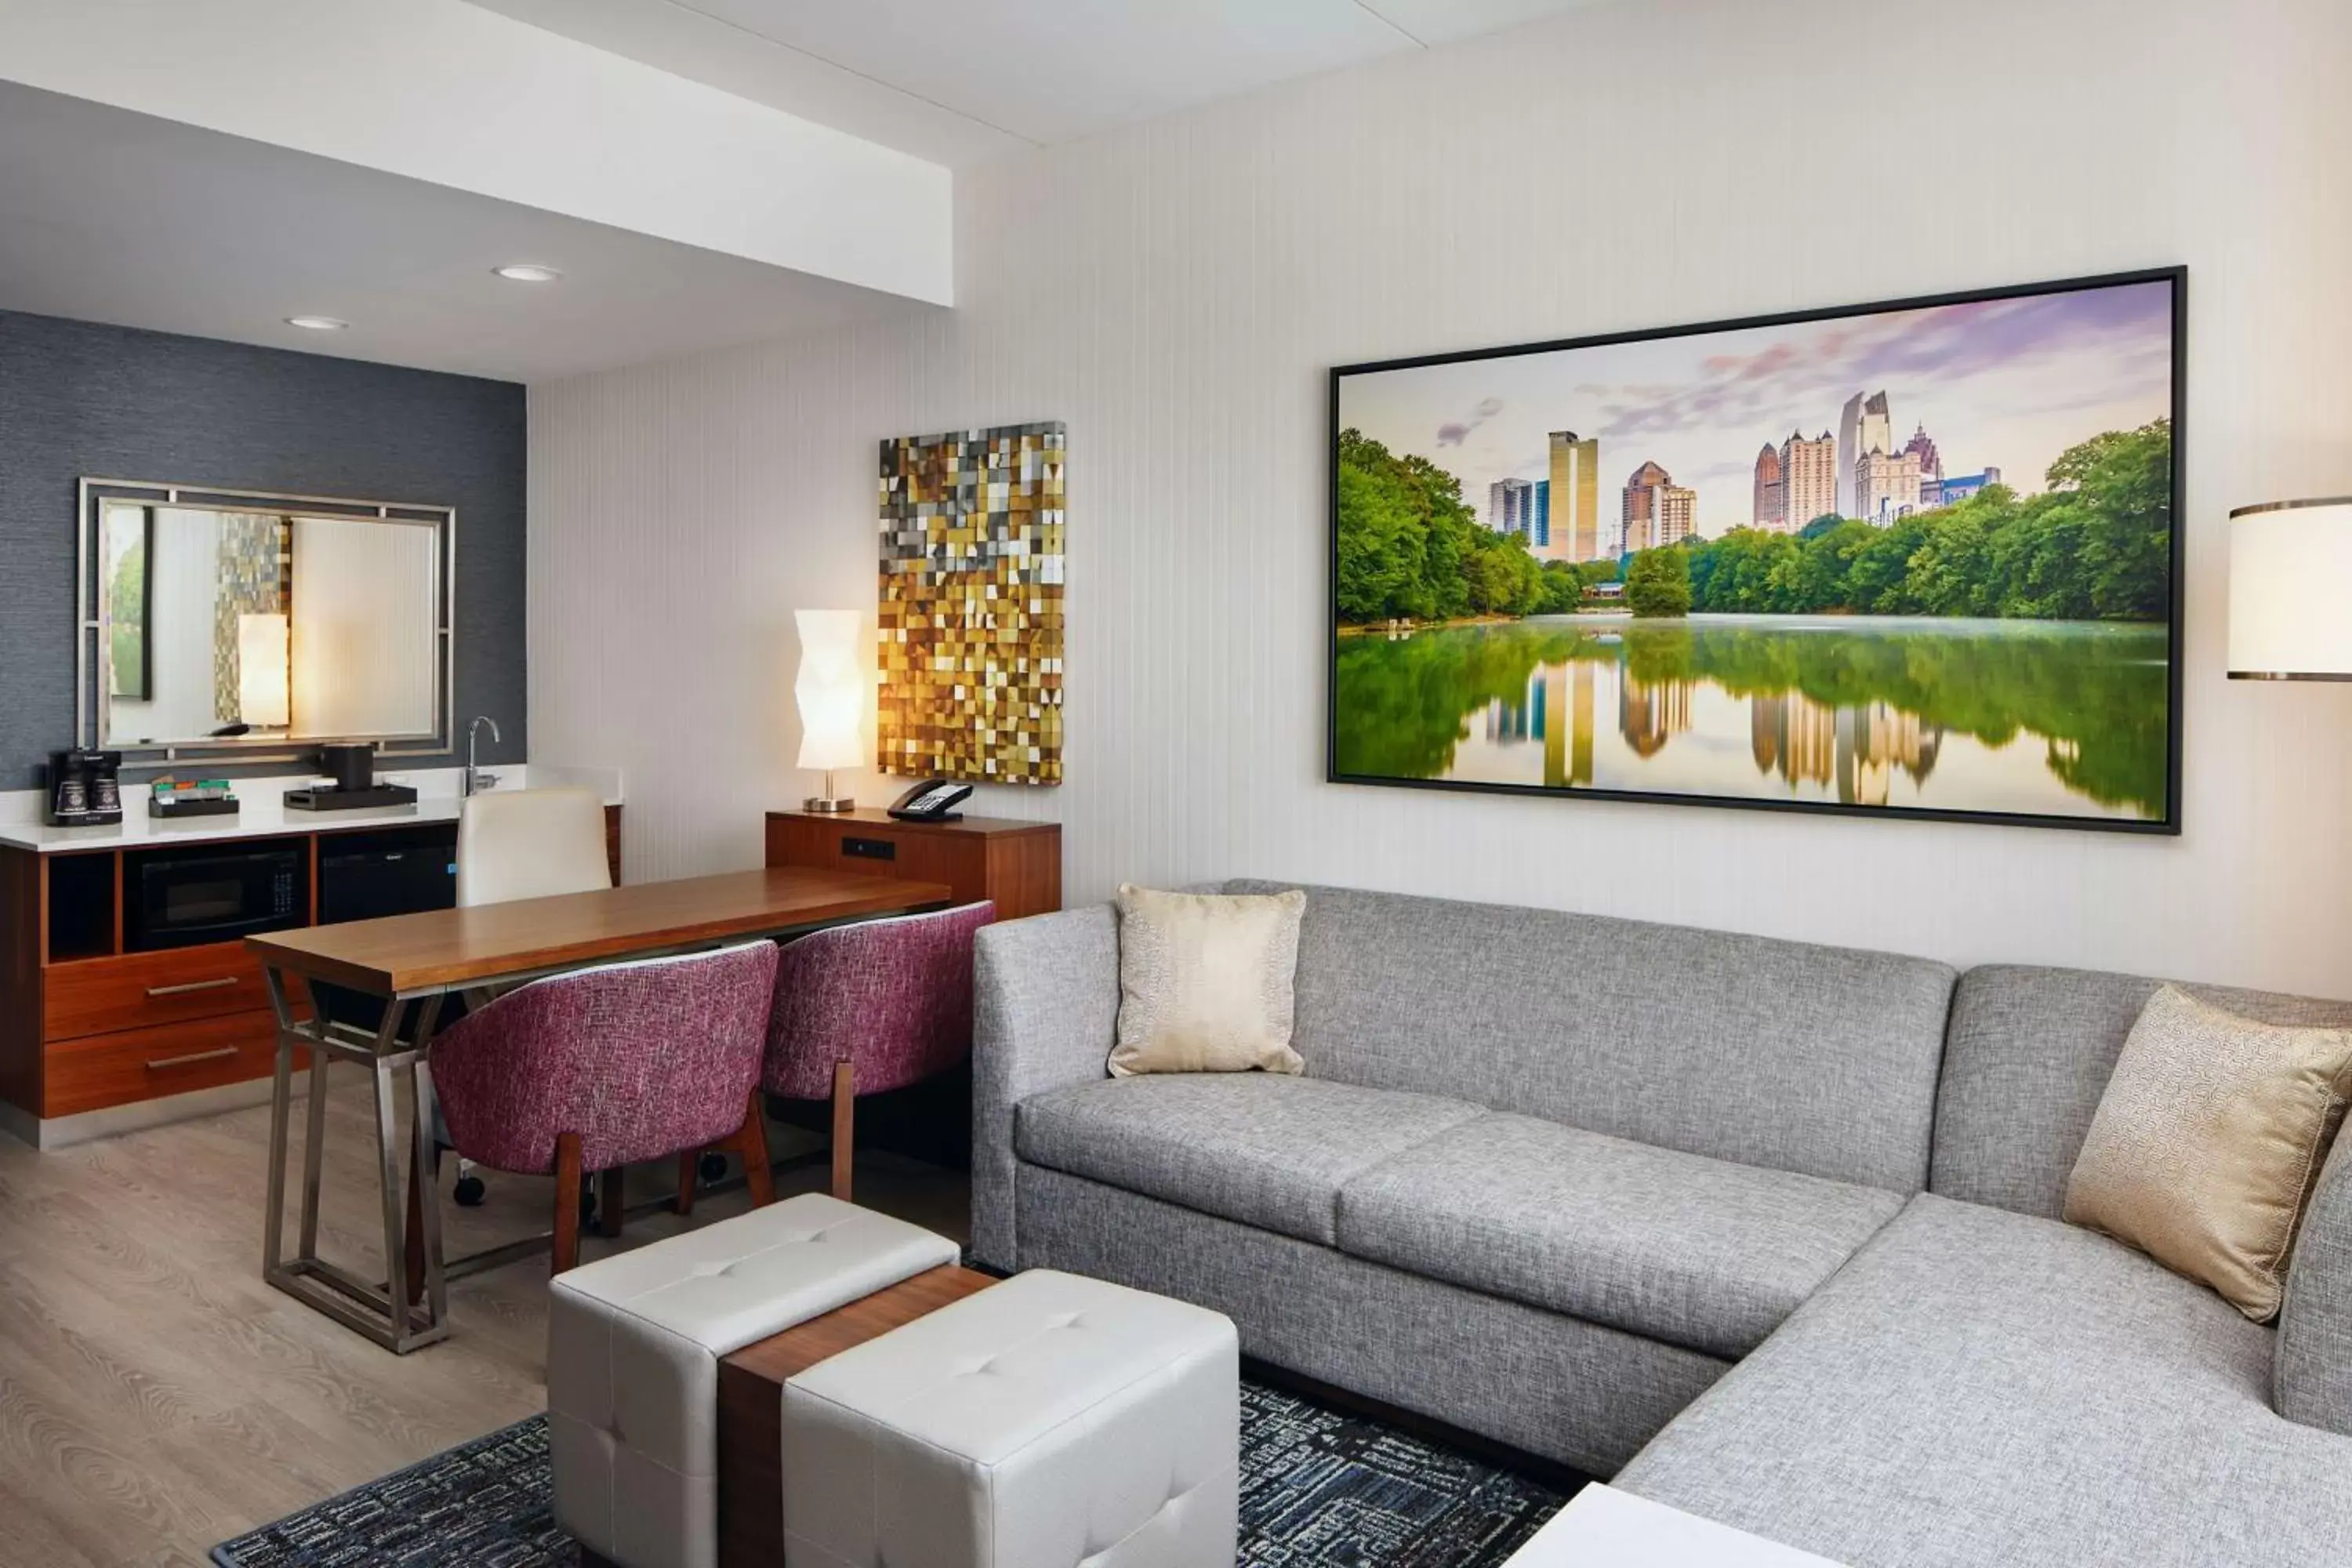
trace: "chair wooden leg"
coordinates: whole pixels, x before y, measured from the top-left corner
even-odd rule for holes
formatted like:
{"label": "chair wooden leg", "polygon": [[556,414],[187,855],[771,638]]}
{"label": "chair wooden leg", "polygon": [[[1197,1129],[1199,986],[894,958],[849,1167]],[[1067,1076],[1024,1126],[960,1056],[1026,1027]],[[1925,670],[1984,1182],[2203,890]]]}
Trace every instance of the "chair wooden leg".
{"label": "chair wooden leg", "polygon": [[677,1196],[673,1205],[674,1212],[682,1216],[691,1215],[697,1193],[700,1152],[689,1150],[679,1153],[677,1158]]}
{"label": "chair wooden leg", "polygon": [[558,1135],[554,1197],[554,1231],[551,1265],[552,1272],[559,1274],[576,1267],[579,1259],[579,1237],[581,1217],[582,1148],[578,1133],[565,1132]]}
{"label": "chair wooden leg", "polygon": [[831,1196],[842,1202],[852,1201],[854,1151],[855,1101],[854,1063],[845,1058],[835,1063],[832,1083]]}
{"label": "chair wooden leg", "polygon": [[766,1138],[764,1110],[760,1091],[755,1089],[750,1095],[745,1121],[734,1140],[743,1161],[746,1180],[753,1207],[766,1206],[775,1201],[773,1176]]}
{"label": "chair wooden leg", "polygon": [[596,1227],[599,1235],[608,1237],[617,1237],[622,1235],[625,1214],[625,1171],[623,1167],[614,1167],[598,1173],[596,1205]]}

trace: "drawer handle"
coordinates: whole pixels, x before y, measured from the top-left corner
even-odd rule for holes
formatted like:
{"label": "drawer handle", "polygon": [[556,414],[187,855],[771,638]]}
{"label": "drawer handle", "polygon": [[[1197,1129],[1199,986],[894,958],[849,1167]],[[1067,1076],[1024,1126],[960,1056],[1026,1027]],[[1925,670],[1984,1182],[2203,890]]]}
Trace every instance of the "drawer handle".
{"label": "drawer handle", "polygon": [[239,1053],[236,1047],[226,1047],[219,1048],[148,1061],[144,1065],[149,1071],[192,1065],[234,1058]]}
{"label": "drawer handle", "polygon": [[146,994],[150,999],[235,987],[239,984],[239,976],[230,976],[215,979],[146,988]]}

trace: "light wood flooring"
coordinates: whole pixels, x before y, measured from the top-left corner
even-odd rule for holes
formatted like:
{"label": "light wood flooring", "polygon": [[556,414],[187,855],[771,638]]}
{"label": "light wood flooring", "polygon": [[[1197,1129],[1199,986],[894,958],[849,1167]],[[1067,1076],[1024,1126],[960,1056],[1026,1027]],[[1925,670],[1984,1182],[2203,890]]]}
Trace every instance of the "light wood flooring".
{"label": "light wood flooring", "polygon": [[[544,1261],[520,1262],[451,1286],[452,1337],[397,1358],[264,1284],[259,1276],[268,1110],[258,1107],[43,1154],[0,1132],[0,1568],[202,1564],[215,1543],[543,1408]],[[337,1068],[330,1092],[321,1248],[331,1258],[382,1272],[367,1082],[356,1069]],[[879,1154],[858,1160],[858,1200],[962,1238],[969,1191],[962,1175]],[[463,1254],[548,1227],[549,1181],[485,1173],[491,1196],[479,1210],[444,1205],[450,1251]],[[585,1259],[743,1210],[740,1192],[702,1198],[690,1223],[664,1213],[632,1222],[621,1240],[583,1237]],[[669,1190],[667,1174],[648,1166],[630,1172],[630,1201]],[[825,1172],[817,1165],[782,1177],[782,1192],[822,1187]],[[779,1151],[799,1135],[778,1131]]]}

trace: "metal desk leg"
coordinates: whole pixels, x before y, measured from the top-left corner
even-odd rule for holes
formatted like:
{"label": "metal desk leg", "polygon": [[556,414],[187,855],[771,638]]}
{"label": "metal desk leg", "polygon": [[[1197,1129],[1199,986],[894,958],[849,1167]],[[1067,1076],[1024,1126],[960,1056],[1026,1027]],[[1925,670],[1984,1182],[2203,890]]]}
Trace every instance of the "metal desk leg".
{"label": "metal desk leg", "polygon": [[[264,968],[265,984],[278,1025],[269,1137],[264,1257],[265,1279],[278,1275],[282,1264],[282,1235],[285,1196],[285,1172],[289,1130],[292,1059],[297,1037],[285,995],[283,977],[275,967]],[[317,1097],[320,1076],[314,1069],[312,1093]],[[306,1237],[304,1253],[314,1250]]]}
{"label": "metal desk leg", "polygon": [[[280,1028],[277,1100],[273,1119],[269,1209],[265,1276],[268,1283],[398,1354],[446,1337],[446,1298],[436,1226],[425,1234],[425,1298],[420,1308],[407,1300],[405,1242],[395,1122],[398,1075],[418,1065],[438,1012],[438,996],[424,998],[410,1042],[399,1038],[410,999],[388,999],[382,1025],[373,1035],[328,1021],[315,1010],[308,1024],[293,1020],[281,975],[273,971],[268,978]],[[320,1206],[318,1176],[323,1137],[323,1065],[329,1056],[368,1065],[374,1079],[387,1275],[383,1284],[370,1281],[320,1258],[316,1249]],[[312,1142],[306,1155],[300,1252],[292,1258],[282,1258],[284,1192],[292,1051],[298,1046],[314,1052]],[[429,1081],[421,1088],[429,1103]]]}
{"label": "metal desk leg", "polygon": [[446,1319],[446,1274],[440,1231],[439,1190],[434,1177],[436,1167],[433,1146],[434,1090],[429,1066],[421,1055],[414,1066],[415,1090],[412,1162],[417,1193],[423,1260],[425,1318],[430,1323],[441,1323]]}
{"label": "metal desk leg", "polygon": [[[299,1255],[305,1258],[317,1256],[317,1236],[325,1132],[329,1054],[322,1049],[310,1052],[310,1068],[307,1104]],[[304,976],[300,981],[311,1018],[323,1024],[324,1016],[316,987]]]}

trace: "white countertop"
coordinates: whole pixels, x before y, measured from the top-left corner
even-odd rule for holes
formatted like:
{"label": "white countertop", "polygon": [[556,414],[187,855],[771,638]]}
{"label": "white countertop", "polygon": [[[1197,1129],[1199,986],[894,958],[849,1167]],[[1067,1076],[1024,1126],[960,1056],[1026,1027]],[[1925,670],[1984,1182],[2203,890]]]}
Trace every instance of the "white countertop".
{"label": "white countertop", "polygon": [[[286,808],[284,793],[314,782],[315,774],[287,774],[234,780],[240,808],[237,815],[176,820],[151,817],[144,785],[125,785],[124,821],[117,826],[55,827],[42,822],[43,791],[0,793],[0,844],[43,854],[351,830],[457,820],[462,805],[462,768],[386,768],[378,773],[379,782],[405,784],[419,790],[419,800],[411,805],[373,809],[312,811]],[[547,764],[511,764],[484,769],[497,777],[495,792],[572,784],[597,790],[607,805],[623,805],[622,777],[617,770],[582,769]],[[182,777],[204,776],[200,767],[179,770]]]}

